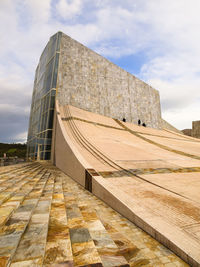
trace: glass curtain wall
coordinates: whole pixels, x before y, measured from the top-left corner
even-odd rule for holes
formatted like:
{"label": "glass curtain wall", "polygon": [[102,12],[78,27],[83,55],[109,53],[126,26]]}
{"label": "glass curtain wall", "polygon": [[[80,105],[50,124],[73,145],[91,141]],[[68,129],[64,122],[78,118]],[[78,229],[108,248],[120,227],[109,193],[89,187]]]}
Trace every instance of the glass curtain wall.
{"label": "glass curtain wall", "polygon": [[52,134],[54,111],[55,101],[57,80],[58,64],[59,60],[60,48],[60,41],[62,33],[59,32],[51,37],[40,58],[40,60],[36,70],[35,75],[34,85],[32,99],[31,110],[29,122],[29,127],[27,145],[27,156],[32,159],[49,160],[51,155],[51,148]]}

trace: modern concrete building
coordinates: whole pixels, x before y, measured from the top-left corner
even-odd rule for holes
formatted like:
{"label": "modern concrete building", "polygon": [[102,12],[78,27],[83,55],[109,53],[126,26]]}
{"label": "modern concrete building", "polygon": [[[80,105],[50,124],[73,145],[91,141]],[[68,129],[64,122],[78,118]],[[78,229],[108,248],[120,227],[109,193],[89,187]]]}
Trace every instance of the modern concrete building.
{"label": "modern concrete building", "polygon": [[60,53],[60,42],[62,33],[58,33],[51,37],[42,54],[38,65],[36,69],[32,99],[31,110],[29,124],[28,138],[27,143],[28,149],[27,153],[29,158],[36,159],[42,159],[46,160],[50,159],[51,151],[52,134],[55,100],[57,81],[58,66]]}
{"label": "modern concrete building", "polygon": [[137,123],[139,120],[145,123],[148,127],[161,128],[162,124],[160,102],[159,92],[147,84],[96,53],[63,33],[59,32],[51,37],[40,58],[39,63],[36,69],[30,117],[28,139],[28,157],[36,159],[50,159],[55,96],[61,106],[68,104],[89,111],[121,120],[124,118],[129,122]]}
{"label": "modern concrete building", "polygon": [[[64,242],[56,243],[59,238],[70,237],[66,246],[67,253],[71,251],[70,261],[74,261],[74,266],[137,266],[136,251],[127,248],[125,239],[114,232],[118,225],[109,225],[108,221],[104,221],[101,208],[97,209],[98,204],[88,209],[86,203],[95,194],[97,202],[101,205],[100,199],[175,253],[191,266],[200,266],[200,192],[199,188],[200,180],[200,143],[198,139],[186,136],[177,131],[161,118],[159,93],[148,85],[64,34],[60,32],[52,36],[43,53],[36,71],[29,128],[28,145],[28,156],[33,159],[51,159],[52,163],[80,185],[73,186],[68,178],[57,171],[46,174],[43,180],[36,186],[38,191],[35,197],[32,193],[33,202],[41,194],[43,186],[47,183],[53,192],[53,197],[50,219],[48,246],[42,245],[43,255],[37,254],[37,260],[44,259],[44,248],[49,259],[53,250],[56,256],[58,251],[62,251]],[[166,258],[161,261],[155,260],[154,254],[148,254],[152,259],[150,266],[180,266],[185,266],[183,262],[170,263]],[[120,250],[110,249],[110,242],[105,234],[105,228],[109,230]],[[21,260],[26,242],[23,238],[16,257],[13,258],[16,263]],[[79,194],[83,194],[79,189],[90,191],[93,195],[84,193],[83,199],[77,204],[78,195],[74,196],[74,190]],[[30,223],[41,224],[39,213],[41,209],[36,209],[37,213]],[[35,241],[32,256],[28,247],[26,255],[32,260],[35,255],[36,246]],[[48,206],[51,206],[51,197],[48,188],[45,193],[49,199]],[[43,230],[48,228],[48,213],[46,215]],[[138,120],[145,123],[148,127],[138,126]],[[2,197],[6,199],[10,191],[4,191]],[[57,232],[56,225],[63,232],[55,237]],[[135,236],[134,232],[128,231],[127,236]],[[15,218],[19,218],[22,207]],[[92,255],[87,256],[88,251],[92,251]],[[63,251],[63,261],[67,260]],[[110,216],[109,221],[115,220]],[[68,211],[66,220],[66,206]],[[27,234],[29,239],[31,230]],[[44,230],[44,237],[48,232]],[[60,221],[57,225],[57,216]],[[26,190],[30,190],[29,184]]]}

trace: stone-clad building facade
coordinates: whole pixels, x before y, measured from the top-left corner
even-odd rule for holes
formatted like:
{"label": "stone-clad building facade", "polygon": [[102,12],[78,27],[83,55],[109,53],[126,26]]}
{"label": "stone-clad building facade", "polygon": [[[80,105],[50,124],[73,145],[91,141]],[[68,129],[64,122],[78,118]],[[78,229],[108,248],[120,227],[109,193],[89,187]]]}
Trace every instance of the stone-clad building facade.
{"label": "stone-clad building facade", "polygon": [[192,136],[192,129],[186,129],[182,130],[182,133],[189,136]]}
{"label": "stone-clad building facade", "polygon": [[200,121],[193,121],[192,124],[192,129],[185,129],[181,131],[186,135],[191,136],[196,138],[200,138]]}
{"label": "stone-clad building facade", "polygon": [[60,52],[60,56],[58,72],[57,91],[57,97],[61,105],[68,104],[96,113],[110,117],[120,119],[124,118],[130,122],[137,123],[139,119],[147,125],[147,126],[155,128],[161,128],[161,116],[159,92],[151,87],[147,84],[106,59],[98,54],[91,50],[64,34],[62,34]]}
{"label": "stone-clad building facade", "polygon": [[36,70],[32,100],[28,138],[28,156],[32,158],[46,159],[50,159],[51,155],[51,145],[53,126],[53,121],[55,98],[57,99],[60,105],[64,105],[69,104],[85,110],[121,120],[124,118],[129,122],[137,123],[139,119],[148,126],[154,128],[162,128],[162,124],[159,92],[147,84],[83,45],[63,33],[59,32],[50,38],[50,39],[41,56]]}

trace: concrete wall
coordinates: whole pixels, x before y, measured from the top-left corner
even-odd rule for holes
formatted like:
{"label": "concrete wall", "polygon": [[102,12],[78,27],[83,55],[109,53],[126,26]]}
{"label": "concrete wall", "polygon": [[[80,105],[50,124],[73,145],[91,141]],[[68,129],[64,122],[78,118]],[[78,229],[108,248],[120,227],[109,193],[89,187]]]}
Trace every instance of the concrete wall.
{"label": "concrete wall", "polygon": [[137,123],[138,119],[146,123],[147,126],[155,128],[161,128],[161,116],[159,92],[129,73],[117,66],[91,50],[64,34],[62,34],[57,86],[57,99],[61,105],[69,104],[92,112],[119,119],[126,118],[127,121]]}
{"label": "concrete wall", "polygon": [[89,163],[85,161],[81,154],[80,154],[71,140],[66,130],[65,129],[61,119],[60,110],[57,102],[54,115],[54,128],[52,140],[52,145],[51,162],[68,175],[83,186],[85,186],[85,170],[91,167]]}

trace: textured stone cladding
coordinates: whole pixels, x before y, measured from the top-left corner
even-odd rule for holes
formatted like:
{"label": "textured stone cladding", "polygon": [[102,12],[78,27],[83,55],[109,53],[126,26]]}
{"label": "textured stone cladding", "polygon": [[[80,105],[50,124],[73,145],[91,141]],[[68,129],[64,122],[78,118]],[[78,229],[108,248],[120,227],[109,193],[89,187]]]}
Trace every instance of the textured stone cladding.
{"label": "textured stone cladding", "polygon": [[182,130],[182,133],[189,136],[192,136],[192,129],[186,129]]}
{"label": "textured stone cladding", "polygon": [[147,126],[155,128],[161,128],[161,116],[159,92],[137,78],[106,59],[93,51],[62,33],[61,44],[60,59],[59,63],[57,87],[57,98],[61,105],[69,104],[89,111],[121,120],[124,118],[130,122],[137,123],[139,118],[143,122],[145,122]]}
{"label": "textured stone cladding", "polygon": [[200,138],[200,121],[193,121],[192,124],[192,136],[198,138]]}

